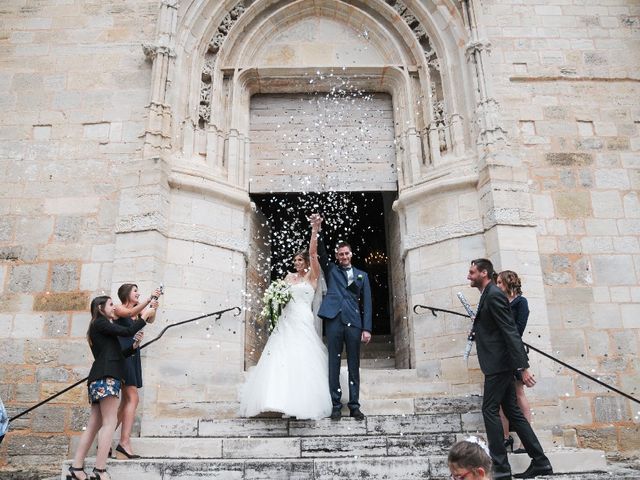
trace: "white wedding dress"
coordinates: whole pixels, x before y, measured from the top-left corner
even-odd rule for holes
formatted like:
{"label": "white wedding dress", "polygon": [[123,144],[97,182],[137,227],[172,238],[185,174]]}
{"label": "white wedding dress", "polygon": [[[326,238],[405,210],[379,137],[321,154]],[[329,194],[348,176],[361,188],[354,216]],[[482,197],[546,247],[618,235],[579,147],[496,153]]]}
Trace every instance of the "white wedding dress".
{"label": "white wedding dress", "polygon": [[283,310],[276,326],[269,338],[257,365],[251,370],[240,394],[240,417],[251,417],[263,412],[279,412],[300,419],[317,419],[330,416],[332,409],[332,404],[328,383],[328,365],[327,350],[316,330],[315,319],[311,306],[314,296],[314,289],[307,281],[291,285],[290,290],[293,296]]}

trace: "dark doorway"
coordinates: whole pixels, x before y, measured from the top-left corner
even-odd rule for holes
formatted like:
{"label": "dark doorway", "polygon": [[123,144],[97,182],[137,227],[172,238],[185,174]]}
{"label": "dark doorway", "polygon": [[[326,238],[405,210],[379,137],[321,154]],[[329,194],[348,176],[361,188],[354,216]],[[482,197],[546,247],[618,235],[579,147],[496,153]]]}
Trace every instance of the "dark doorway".
{"label": "dark doorway", "polygon": [[318,212],[324,216],[323,231],[327,248],[331,253],[338,241],[346,241],[351,244],[353,252],[353,265],[369,273],[372,291],[373,305],[373,335],[387,335],[391,333],[389,282],[388,273],[388,255],[384,198],[382,192],[324,192],[322,193],[289,193],[251,194],[252,200],[264,215],[270,231],[271,269],[271,279],[282,278],[287,271],[292,271],[292,257],[296,251],[308,247],[310,228],[307,218],[311,213]]}

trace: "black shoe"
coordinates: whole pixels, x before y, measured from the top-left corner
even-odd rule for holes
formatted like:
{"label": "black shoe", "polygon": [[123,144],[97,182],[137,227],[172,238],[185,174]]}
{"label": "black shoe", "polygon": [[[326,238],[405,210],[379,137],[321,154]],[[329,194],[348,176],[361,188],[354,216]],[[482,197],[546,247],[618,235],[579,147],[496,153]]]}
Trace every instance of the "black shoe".
{"label": "black shoe", "polygon": [[530,465],[524,472],[517,474],[513,475],[514,478],[522,478],[526,479],[529,478],[533,478],[540,475],[549,475],[553,474],[553,470],[551,464],[547,463],[542,465],[537,465],[532,461]]}
{"label": "black shoe", "polygon": [[365,415],[357,408],[356,409],[352,409],[350,412],[350,417],[354,418],[356,420],[361,421],[365,419]]}
{"label": "black shoe", "polygon": [[121,460],[126,458],[127,459],[137,459],[142,458],[138,455],[127,452],[120,444],[118,444],[115,450],[116,450],[116,458]]}
{"label": "black shoe", "polygon": [[505,437],[503,442],[506,450],[510,449],[513,454],[513,452],[514,440],[512,436],[510,434],[506,439]]}
{"label": "black shoe", "polygon": [[332,412],[330,416],[330,419],[334,420],[338,420],[341,419],[342,414],[341,413],[341,408],[333,408]]}
{"label": "black shoe", "polygon": [[518,454],[523,454],[527,453],[525,448],[521,447],[516,449],[511,453]]}

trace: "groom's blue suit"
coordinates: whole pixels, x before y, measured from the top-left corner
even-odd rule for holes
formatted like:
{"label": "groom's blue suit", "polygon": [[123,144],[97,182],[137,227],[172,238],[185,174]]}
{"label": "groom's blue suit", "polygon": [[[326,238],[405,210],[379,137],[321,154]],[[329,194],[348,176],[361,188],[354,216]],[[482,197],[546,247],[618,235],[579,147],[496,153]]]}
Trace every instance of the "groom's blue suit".
{"label": "groom's blue suit", "polygon": [[322,237],[318,237],[318,254],[327,284],[327,290],[317,315],[325,320],[325,331],[327,339],[329,362],[329,384],[334,409],[341,408],[341,393],[339,376],[340,372],[341,354],[344,345],[346,346],[349,375],[349,410],[359,409],[359,365],[361,334],[363,330],[371,332],[372,326],[372,312],[371,293],[368,275],[363,271],[352,267],[353,279],[352,283],[348,284],[346,272],[340,267],[329,260]]}

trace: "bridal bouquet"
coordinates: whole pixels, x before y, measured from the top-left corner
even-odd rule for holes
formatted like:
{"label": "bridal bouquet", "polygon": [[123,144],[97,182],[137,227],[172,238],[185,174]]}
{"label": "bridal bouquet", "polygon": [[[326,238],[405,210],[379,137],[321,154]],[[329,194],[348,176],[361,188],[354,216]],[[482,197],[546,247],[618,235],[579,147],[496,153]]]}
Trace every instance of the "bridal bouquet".
{"label": "bridal bouquet", "polygon": [[282,310],[290,300],[292,296],[287,283],[283,279],[279,279],[272,282],[265,291],[263,297],[263,308],[261,312],[261,315],[268,323],[269,332],[271,333],[276,326]]}

